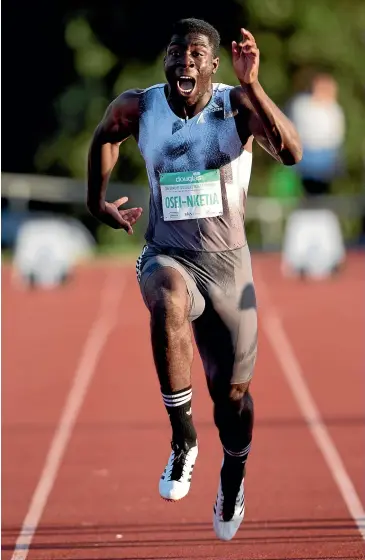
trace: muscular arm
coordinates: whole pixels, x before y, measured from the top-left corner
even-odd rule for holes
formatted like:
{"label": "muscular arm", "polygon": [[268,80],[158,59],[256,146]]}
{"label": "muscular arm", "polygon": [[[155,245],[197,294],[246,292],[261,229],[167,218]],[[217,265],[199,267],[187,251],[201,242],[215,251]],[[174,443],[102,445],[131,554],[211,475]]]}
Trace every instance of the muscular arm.
{"label": "muscular arm", "polygon": [[238,110],[239,117],[236,121],[238,132],[241,138],[249,135],[253,135],[258,144],[279,162],[289,166],[298,163],[302,157],[302,149],[300,140],[297,132],[293,124],[267,95],[258,81],[252,84],[244,84],[232,90],[232,105],[234,109]]}
{"label": "muscular arm", "polygon": [[103,118],[94,132],[91,142],[88,155],[87,178],[87,206],[90,212],[97,217],[105,209],[105,200],[106,192],[110,175],[117,162],[119,155],[119,148],[120,144],[132,135],[137,134],[138,130],[139,104],[139,98],[141,90],[129,90],[122,94],[109,105]]}

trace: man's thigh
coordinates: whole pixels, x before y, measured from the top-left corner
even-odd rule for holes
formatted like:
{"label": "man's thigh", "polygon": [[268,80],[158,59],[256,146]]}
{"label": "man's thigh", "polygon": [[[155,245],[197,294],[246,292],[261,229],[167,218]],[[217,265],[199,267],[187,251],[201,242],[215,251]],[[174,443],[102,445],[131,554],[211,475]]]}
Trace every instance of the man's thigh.
{"label": "man's thigh", "polygon": [[149,307],[149,299],[148,295],[149,285],[149,281],[154,273],[162,269],[172,268],[178,272],[184,280],[189,298],[190,305],[189,316],[189,320],[193,321],[199,317],[203,312],[205,306],[205,302],[193,278],[182,264],[170,256],[156,253],[148,247],[143,250],[141,255],[137,261],[136,267],[137,277],[143,299],[148,309]]}

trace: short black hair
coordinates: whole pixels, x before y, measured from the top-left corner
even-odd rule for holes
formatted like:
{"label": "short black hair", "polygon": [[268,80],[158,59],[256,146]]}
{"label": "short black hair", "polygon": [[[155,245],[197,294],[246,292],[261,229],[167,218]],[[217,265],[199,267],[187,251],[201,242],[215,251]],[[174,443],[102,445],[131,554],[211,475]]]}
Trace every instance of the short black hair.
{"label": "short black hair", "polygon": [[205,21],[200,19],[192,18],[186,18],[178,20],[173,26],[172,35],[184,36],[192,33],[204,35],[209,39],[209,42],[212,48],[213,54],[214,57],[218,56],[220,44],[220,36],[218,32],[212,25]]}

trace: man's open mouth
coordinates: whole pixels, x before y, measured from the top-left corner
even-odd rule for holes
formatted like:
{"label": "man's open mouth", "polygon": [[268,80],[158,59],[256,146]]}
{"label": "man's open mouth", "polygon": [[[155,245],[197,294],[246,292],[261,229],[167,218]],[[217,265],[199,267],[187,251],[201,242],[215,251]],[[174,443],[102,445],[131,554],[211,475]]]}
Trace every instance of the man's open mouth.
{"label": "man's open mouth", "polygon": [[194,78],[187,76],[180,76],[177,81],[177,86],[180,92],[181,93],[186,95],[190,94],[193,90],[195,86],[196,81]]}

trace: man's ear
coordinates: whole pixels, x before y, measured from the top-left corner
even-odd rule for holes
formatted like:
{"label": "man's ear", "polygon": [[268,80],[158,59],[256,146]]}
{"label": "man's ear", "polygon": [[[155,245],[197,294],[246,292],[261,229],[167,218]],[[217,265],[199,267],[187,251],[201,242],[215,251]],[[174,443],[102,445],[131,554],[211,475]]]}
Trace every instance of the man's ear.
{"label": "man's ear", "polygon": [[215,74],[217,71],[219,67],[219,63],[220,61],[218,57],[213,59],[213,72],[211,73]]}

